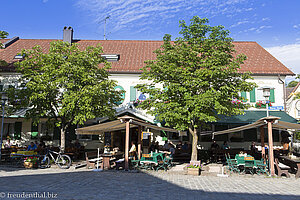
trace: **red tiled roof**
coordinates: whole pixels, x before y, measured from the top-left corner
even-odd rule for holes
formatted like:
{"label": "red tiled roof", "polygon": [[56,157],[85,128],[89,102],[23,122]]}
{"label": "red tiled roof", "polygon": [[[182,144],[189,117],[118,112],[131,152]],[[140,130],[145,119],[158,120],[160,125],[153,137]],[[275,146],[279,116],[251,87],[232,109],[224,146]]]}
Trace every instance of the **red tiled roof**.
{"label": "red tiled roof", "polygon": [[[103,46],[104,54],[120,54],[120,60],[117,62],[112,62],[112,68],[108,71],[112,72],[125,73],[142,73],[139,69],[145,66],[144,61],[155,59],[154,50],[159,48],[164,43],[161,41],[155,41],[115,40],[79,40],[75,42],[80,45],[78,46],[82,49],[88,46],[95,46],[100,43]],[[242,53],[246,55],[247,59],[239,71],[242,73],[248,71],[254,74],[270,74],[293,75],[295,74],[291,71],[275,58],[262,47],[255,42],[233,42],[238,55]],[[48,50],[50,45],[49,43],[55,40],[47,39],[19,39],[5,49],[0,49],[0,59],[4,60],[9,63],[15,62],[14,57],[18,53],[23,49],[28,49],[40,44],[45,54]],[[6,67],[0,67],[4,71],[14,71],[14,67],[10,65]]]}

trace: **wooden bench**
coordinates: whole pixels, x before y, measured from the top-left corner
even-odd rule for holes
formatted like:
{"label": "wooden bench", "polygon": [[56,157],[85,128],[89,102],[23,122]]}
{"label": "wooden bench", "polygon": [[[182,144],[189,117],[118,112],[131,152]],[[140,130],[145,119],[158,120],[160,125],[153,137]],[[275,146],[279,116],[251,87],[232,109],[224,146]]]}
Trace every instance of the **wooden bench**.
{"label": "wooden bench", "polygon": [[87,152],[85,153],[86,159],[86,168],[89,169],[87,168],[92,167],[93,169],[97,168],[95,167],[97,162],[99,161],[100,163],[102,160],[102,158],[98,158],[98,153],[97,151],[93,151],[91,152]]}
{"label": "wooden bench", "polygon": [[287,178],[291,178],[290,177],[288,170],[289,169],[291,168],[283,164],[279,163],[278,159],[276,157],[275,161],[275,165],[277,169],[278,173],[278,176],[281,177],[282,177],[283,174],[286,175]]}

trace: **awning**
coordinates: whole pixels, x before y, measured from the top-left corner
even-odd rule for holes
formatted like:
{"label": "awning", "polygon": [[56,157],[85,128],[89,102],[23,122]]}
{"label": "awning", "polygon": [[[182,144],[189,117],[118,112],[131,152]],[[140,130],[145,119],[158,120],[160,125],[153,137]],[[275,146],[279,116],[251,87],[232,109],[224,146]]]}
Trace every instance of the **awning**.
{"label": "awning", "polygon": [[[215,135],[219,135],[224,134],[238,132],[243,130],[255,128],[266,125],[265,119],[266,121],[267,117],[263,118],[262,118],[251,124],[246,125],[230,129],[216,132],[213,132],[213,139]],[[292,123],[279,120],[277,120],[272,124],[273,128],[287,130],[287,129],[294,130],[300,130],[300,124]]]}
{"label": "awning", "polygon": [[[251,124],[257,121],[262,118],[266,117],[266,110],[259,111],[255,110],[247,110],[243,115],[227,116],[223,115],[219,115],[219,120],[213,124]],[[283,111],[269,111],[270,116],[273,116],[280,117],[280,120],[283,121],[293,123],[297,123],[297,120],[289,115]]]}
{"label": "awning", "polygon": [[[122,123],[119,119],[113,121],[99,124],[81,128],[76,129],[76,134],[87,135],[98,135],[103,133],[106,132],[121,130],[125,130],[125,123]],[[130,127],[133,128],[138,126],[139,125],[149,128],[157,130],[160,130],[174,132],[178,132],[177,130],[170,128],[163,127],[159,127],[156,125],[151,124],[139,119],[135,118],[131,117],[133,118],[130,121]]]}

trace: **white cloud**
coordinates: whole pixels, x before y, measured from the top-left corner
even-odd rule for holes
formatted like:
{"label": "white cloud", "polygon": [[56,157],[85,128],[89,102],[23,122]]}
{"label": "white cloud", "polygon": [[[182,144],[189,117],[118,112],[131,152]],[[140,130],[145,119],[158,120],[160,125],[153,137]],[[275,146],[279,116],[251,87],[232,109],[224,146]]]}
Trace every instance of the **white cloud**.
{"label": "white cloud", "polygon": [[289,44],[291,45],[277,46],[266,48],[267,52],[268,51],[275,57],[280,61],[286,66],[292,70],[295,74],[300,74],[300,44]]}
{"label": "white cloud", "polygon": [[292,27],[296,29],[299,28],[300,28],[300,24],[296,24]]}
{"label": "white cloud", "polygon": [[41,2],[46,3],[48,2],[48,0],[44,0]]}
{"label": "white cloud", "polygon": [[219,15],[229,14],[233,15],[242,12],[249,12],[254,9],[249,6],[245,6],[245,2],[249,0],[229,0],[222,2],[214,0],[194,0],[192,1],[180,0],[110,0],[77,0],[76,4],[78,8],[86,11],[86,15],[91,18],[94,24],[98,24],[99,28],[104,26],[103,24],[99,24],[105,17],[110,16],[108,23],[108,29],[110,26],[110,31],[115,32],[123,29],[134,32],[140,32],[140,30],[156,30],[157,25],[162,27],[170,23],[170,19],[175,20],[171,17],[177,16],[181,18],[178,19],[183,19],[190,18],[195,15],[202,15],[199,17],[208,17],[210,18]]}

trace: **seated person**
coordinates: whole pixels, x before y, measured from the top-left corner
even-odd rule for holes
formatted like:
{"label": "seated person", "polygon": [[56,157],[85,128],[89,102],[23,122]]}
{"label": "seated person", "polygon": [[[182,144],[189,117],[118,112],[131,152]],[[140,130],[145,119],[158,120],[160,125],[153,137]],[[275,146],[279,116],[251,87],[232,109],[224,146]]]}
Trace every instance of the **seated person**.
{"label": "seated person", "polygon": [[224,141],[223,146],[222,144],[222,149],[226,150],[224,149],[230,149],[229,145],[228,145],[227,141]]}
{"label": "seated person", "polygon": [[169,150],[169,145],[168,141],[165,141],[165,143],[163,147],[164,150]]}
{"label": "seated person", "polygon": [[219,149],[220,148],[218,144],[217,145],[216,141],[213,141],[212,145],[211,143],[211,148],[212,150]]}
{"label": "seated person", "polygon": [[239,156],[240,157],[247,157],[247,153],[245,153],[242,151],[240,151]]}
{"label": "seated person", "polygon": [[33,142],[31,142],[27,149],[27,151],[33,151],[37,149],[36,143],[35,145]]}
{"label": "seated person", "polygon": [[10,138],[7,138],[6,143],[4,145],[5,148],[11,148],[12,144],[12,141],[11,143]]}
{"label": "seated person", "polygon": [[134,141],[132,141],[131,144],[132,145],[129,151],[129,156],[133,157],[135,160],[136,152],[136,144],[135,146]]}
{"label": "seated person", "polygon": [[179,142],[176,146],[176,149],[182,149],[182,142],[180,140]]}
{"label": "seated person", "polygon": [[81,147],[81,145],[78,139],[77,139],[74,144],[74,146],[76,149],[80,149]]}
{"label": "seated person", "polygon": [[175,149],[174,146],[170,143],[169,144],[169,149],[170,155],[169,155],[172,159],[175,153]]}
{"label": "seated person", "polygon": [[155,148],[158,152],[160,149],[158,140],[155,144]]}
{"label": "seated person", "polygon": [[156,147],[155,146],[155,142],[153,141],[150,146],[149,148],[149,152],[155,152]]}
{"label": "seated person", "polygon": [[41,140],[39,145],[38,145],[36,150],[38,150],[36,151],[40,153],[38,154],[45,154],[45,151],[46,147],[45,143]]}
{"label": "seated person", "polygon": [[184,150],[188,150],[188,143],[186,141],[182,146],[183,151]]}

